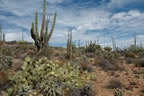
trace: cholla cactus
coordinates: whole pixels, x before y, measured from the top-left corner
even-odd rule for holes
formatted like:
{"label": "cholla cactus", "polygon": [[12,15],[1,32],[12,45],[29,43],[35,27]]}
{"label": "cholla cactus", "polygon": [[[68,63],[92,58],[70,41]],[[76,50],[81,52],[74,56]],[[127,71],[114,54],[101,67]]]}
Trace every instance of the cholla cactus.
{"label": "cholla cactus", "polygon": [[[50,32],[48,34],[48,26],[50,19],[50,15],[47,19],[46,21],[45,19],[45,15],[46,5],[46,0],[44,0],[43,15],[42,25],[40,34],[39,36],[38,27],[38,12],[35,13],[35,25],[32,21],[31,36],[35,42],[36,48],[37,46],[38,53],[40,53],[43,49],[47,48],[48,44],[49,41],[53,32],[55,26],[56,20],[56,13],[54,14],[54,18]],[[45,25],[45,20],[46,22],[46,23]]]}

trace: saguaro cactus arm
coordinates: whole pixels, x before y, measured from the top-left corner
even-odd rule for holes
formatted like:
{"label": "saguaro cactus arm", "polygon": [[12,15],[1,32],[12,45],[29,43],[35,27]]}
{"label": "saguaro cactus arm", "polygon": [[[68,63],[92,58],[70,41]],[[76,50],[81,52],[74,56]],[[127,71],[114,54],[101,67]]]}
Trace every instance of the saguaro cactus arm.
{"label": "saguaro cactus arm", "polygon": [[35,27],[36,35],[37,39],[39,39],[39,35],[38,26],[38,12],[36,12],[35,15]]}
{"label": "saguaro cactus arm", "polygon": [[48,33],[47,42],[48,42],[51,37],[52,34],[55,26],[56,20],[56,14],[55,12],[54,17],[52,27],[49,34]]}
{"label": "saguaro cactus arm", "polygon": [[34,27],[34,23],[32,22],[31,35],[31,36],[34,40],[35,42],[36,40],[36,35]]}
{"label": "saguaro cactus arm", "polygon": [[43,39],[43,35],[45,24],[45,16],[46,4],[46,0],[44,0],[43,15],[42,25],[41,29],[40,38],[41,41]]}

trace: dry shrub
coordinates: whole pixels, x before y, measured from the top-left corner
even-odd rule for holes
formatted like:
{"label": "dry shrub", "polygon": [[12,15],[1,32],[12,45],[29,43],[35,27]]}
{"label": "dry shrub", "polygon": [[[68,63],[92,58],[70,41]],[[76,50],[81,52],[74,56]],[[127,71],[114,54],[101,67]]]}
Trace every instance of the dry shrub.
{"label": "dry shrub", "polygon": [[107,84],[106,88],[114,89],[119,88],[124,88],[124,87],[123,83],[119,80],[115,79],[111,79],[113,80],[110,80],[108,86]]}
{"label": "dry shrub", "polygon": [[144,58],[140,59],[139,58],[136,62],[136,67],[144,67]]}
{"label": "dry shrub", "polygon": [[124,67],[120,65],[122,64],[115,59],[107,60],[109,59],[101,59],[100,64],[99,62],[99,66],[104,70],[107,71],[108,70],[119,71],[124,70]]}
{"label": "dry shrub", "polygon": [[99,65],[103,58],[99,56],[98,56],[96,57],[95,57],[93,66],[94,65],[95,66]]}

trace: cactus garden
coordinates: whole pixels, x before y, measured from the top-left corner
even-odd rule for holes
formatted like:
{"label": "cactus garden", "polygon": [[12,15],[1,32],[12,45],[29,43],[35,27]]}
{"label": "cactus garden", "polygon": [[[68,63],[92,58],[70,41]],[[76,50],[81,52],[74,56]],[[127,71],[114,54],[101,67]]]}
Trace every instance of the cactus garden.
{"label": "cactus garden", "polygon": [[[9,15],[5,17],[0,14],[0,96],[144,96],[144,51],[143,40],[144,36],[142,32],[144,29],[141,28],[142,24],[144,27],[144,21],[143,17],[144,12],[136,10],[131,10],[127,12],[123,12],[124,6],[120,5],[123,0],[119,2],[119,6],[116,12],[122,12],[116,14],[113,8],[116,1],[112,0],[108,1],[104,0],[97,1],[91,0],[87,1],[83,0],[78,1],[72,0],[42,0],[36,1],[32,0],[26,1],[20,1],[10,0],[11,6],[5,8],[1,4],[6,5],[8,4],[5,0],[0,1],[0,8],[9,12],[0,11],[4,15]],[[7,25],[5,21],[10,21],[14,15],[16,18]],[[134,30],[135,25],[141,27]],[[134,31],[134,32],[129,34],[127,30]],[[16,7],[16,4],[20,4],[22,7]],[[18,32],[13,32],[9,29],[17,30]],[[124,25],[127,21],[131,24]],[[132,2],[130,3],[126,0],[127,4],[132,4]],[[124,35],[125,33],[127,37],[123,39]],[[144,5],[143,0],[140,4]],[[22,28],[20,29],[15,29],[15,27]],[[27,4],[27,8],[25,8],[25,4]],[[136,1],[136,4],[140,2]],[[8,20],[4,18],[10,18]],[[136,22],[137,18],[139,22]],[[132,35],[132,38],[128,37]],[[22,21],[17,21],[23,19]]]}

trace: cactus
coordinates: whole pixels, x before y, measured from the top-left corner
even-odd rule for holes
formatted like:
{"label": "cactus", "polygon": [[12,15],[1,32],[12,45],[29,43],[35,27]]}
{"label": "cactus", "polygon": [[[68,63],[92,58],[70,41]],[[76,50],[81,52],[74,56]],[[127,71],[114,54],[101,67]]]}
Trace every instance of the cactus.
{"label": "cactus", "polygon": [[72,59],[72,30],[70,29],[68,30],[68,34],[67,47],[67,55],[71,61]]}
{"label": "cactus", "polygon": [[[22,71],[17,72],[14,77],[12,74],[12,77],[10,79],[12,83],[13,87],[12,87],[15,91],[15,95],[11,95],[14,96],[39,96],[39,94],[42,94],[42,96],[69,96],[69,92],[73,89],[79,88],[85,88],[87,85],[89,88],[90,83],[89,79],[89,75],[81,70],[80,71],[81,66],[77,64],[70,64],[70,63],[60,66],[53,61],[48,60],[46,57],[44,57],[38,60],[37,59],[31,60],[31,59],[27,57],[25,63],[24,61],[24,65],[22,67]],[[32,95],[27,95],[30,94]]]}
{"label": "cactus", "polygon": [[115,38],[111,37],[113,46],[113,51],[116,51],[116,43]]}
{"label": "cactus", "polygon": [[3,42],[5,42],[5,34],[3,34]]}
{"label": "cactus", "polygon": [[0,41],[2,41],[2,28],[0,23]]}
{"label": "cactus", "polygon": [[55,26],[56,20],[56,14],[55,12],[54,17],[51,29],[49,33],[48,32],[48,25],[50,20],[50,16],[46,19],[48,20],[45,20],[45,16],[46,4],[46,0],[44,0],[43,15],[42,23],[40,35],[39,36],[38,27],[38,12],[35,13],[35,25],[32,21],[31,36],[33,39],[37,48],[38,52],[39,53],[46,48],[47,48],[48,44],[49,41],[51,37]]}
{"label": "cactus", "polygon": [[92,42],[94,41],[87,41],[89,42],[85,42],[86,47],[85,52],[96,52],[98,49],[98,51],[101,50],[101,46],[96,44],[96,41]]}

